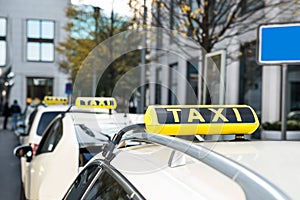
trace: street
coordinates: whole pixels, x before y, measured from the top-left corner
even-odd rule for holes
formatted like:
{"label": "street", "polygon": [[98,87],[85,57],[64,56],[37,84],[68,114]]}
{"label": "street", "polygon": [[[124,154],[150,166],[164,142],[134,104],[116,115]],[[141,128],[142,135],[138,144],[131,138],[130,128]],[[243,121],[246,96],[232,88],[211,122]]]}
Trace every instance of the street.
{"label": "street", "polygon": [[[20,162],[18,158],[13,155],[13,150],[18,144],[18,139],[17,137],[12,131],[8,130],[3,130],[2,128],[3,120],[1,116],[0,121],[0,164],[1,162],[0,169],[0,200],[12,200],[19,199],[20,189]],[[8,122],[8,127],[10,127],[9,124]]]}

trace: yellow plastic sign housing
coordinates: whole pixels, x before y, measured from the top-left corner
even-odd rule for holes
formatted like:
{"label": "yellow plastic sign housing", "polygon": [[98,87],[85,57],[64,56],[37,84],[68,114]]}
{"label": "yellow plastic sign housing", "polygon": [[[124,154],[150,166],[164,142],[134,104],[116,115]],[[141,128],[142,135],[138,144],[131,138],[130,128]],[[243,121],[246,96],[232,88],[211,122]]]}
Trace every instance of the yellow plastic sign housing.
{"label": "yellow plastic sign housing", "polygon": [[149,106],[145,114],[144,120],[147,132],[168,135],[194,135],[199,134],[203,135],[224,134],[252,134],[259,126],[258,118],[254,110],[249,105],[167,105],[165,106]]}
{"label": "yellow plastic sign housing", "polygon": [[117,105],[115,98],[111,97],[77,97],[76,100],[75,105],[79,108],[97,108],[112,109],[116,109]]}
{"label": "yellow plastic sign housing", "polygon": [[61,104],[64,105],[68,104],[68,99],[65,97],[48,96],[45,96],[43,102],[48,105],[57,105]]}

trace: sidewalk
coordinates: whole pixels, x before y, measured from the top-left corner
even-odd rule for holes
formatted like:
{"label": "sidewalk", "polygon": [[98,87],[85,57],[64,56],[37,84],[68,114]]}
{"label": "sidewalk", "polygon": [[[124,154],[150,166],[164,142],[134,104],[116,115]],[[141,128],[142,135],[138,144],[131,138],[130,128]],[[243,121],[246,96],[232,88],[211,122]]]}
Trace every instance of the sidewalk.
{"label": "sidewalk", "polygon": [[13,131],[10,131],[10,120],[7,125],[8,130],[4,130],[2,129],[3,125],[3,117],[0,117],[0,178],[0,199],[5,199],[10,200],[19,199],[20,197],[20,182],[21,184],[20,175],[20,160],[16,157],[13,154],[13,150],[16,146],[20,145],[19,144],[18,138]]}
{"label": "sidewalk", "polygon": [[[0,116],[0,131],[5,131],[3,129],[3,125],[4,117],[2,116]],[[11,117],[9,117],[7,123],[7,130],[11,130]]]}

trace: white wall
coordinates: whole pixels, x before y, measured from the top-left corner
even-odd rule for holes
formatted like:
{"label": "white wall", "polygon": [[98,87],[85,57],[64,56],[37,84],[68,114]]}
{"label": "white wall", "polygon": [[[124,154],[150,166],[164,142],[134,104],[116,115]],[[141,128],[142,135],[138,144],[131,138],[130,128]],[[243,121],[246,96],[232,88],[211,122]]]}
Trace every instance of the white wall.
{"label": "white wall", "polygon": [[8,21],[8,28],[7,38],[9,59],[7,64],[12,66],[12,70],[15,74],[15,83],[11,90],[10,101],[11,103],[16,98],[24,109],[27,93],[27,88],[26,77],[48,77],[54,79],[53,91],[54,95],[60,96],[64,96],[65,84],[69,75],[59,72],[57,62],[59,59],[59,55],[55,52],[55,62],[51,63],[35,62],[26,62],[26,20],[28,19],[55,20],[55,45],[62,41],[66,38],[66,33],[63,28],[67,21],[65,16],[65,12],[70,1],[71,0],[45,0],[41,1],[33,0],[9,0],[11,1],[4,0],[0,0],[0,17],[6,17]]}

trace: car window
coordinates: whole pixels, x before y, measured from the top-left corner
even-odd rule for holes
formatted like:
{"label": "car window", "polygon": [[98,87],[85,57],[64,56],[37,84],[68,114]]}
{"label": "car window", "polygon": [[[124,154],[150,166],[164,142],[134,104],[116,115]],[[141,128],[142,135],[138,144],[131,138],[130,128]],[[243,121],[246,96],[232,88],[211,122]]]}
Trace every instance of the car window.
{"label": "car window", "polygon": [[97,179],[91,188],[87,193],[84,199],[91,200],[107,200],[114,199],[121,200],[130,199],[130,194],[128,194],[125,190],[110,174],[105,171],[97,178]]}
{"label": "car window", "polygon": [[100,170],[101,169],[99,165],[95,164],[92,164],[84,169],[77,177],[66,194],[64,198],[64,199],[69,200],[80,199],[81,197],[87,189],[96,175]]}
{"label": "car window", "polygon": [[30,133],[30,132],[32,125],[34,119],[36,115],[38,110],[37,109],[37,108],[30,114],[29,119],[26,133]]}
{"label": "car window", "polygon": [[39,122],[37,130],[37,134],[40,136],[42,136],[45,130],[49,124],[57,115],[61,113],[62,112],[46,112],[42,114],[40,119]]}
{"label": "car window", "polygon": [[43,137],[37,150],[37,151],[36,155],[43,153],[52,152],[55,148],[62,136],[63,129],[62,124],[61,118],[60,118],[56,120],[47,130],[44,137]]}
{"label": "car window", "polygon": [[80,155],[79,153],[79,167],[83,167],[88,161],[104,149],[103,148],[101,145],[92,145],[90,146],[81,147],[79,151]]}

